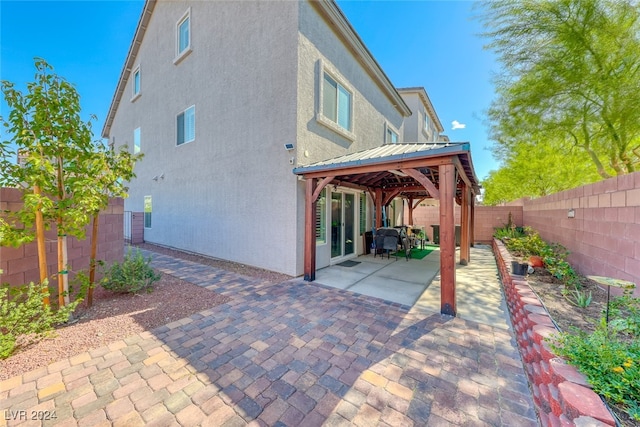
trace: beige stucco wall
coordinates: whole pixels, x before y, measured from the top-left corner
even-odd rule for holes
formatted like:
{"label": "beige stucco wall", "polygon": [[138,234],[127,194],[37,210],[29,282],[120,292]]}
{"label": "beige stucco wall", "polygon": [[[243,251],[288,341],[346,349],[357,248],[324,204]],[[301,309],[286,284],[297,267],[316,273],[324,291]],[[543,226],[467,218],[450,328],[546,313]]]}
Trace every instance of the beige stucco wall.
{"label": "beige stucco wall", "polygon": [[[126,202],[126,210],[143,211],[144,196],[151,195],[153,199],[152,227],[145,230],[145,240],[291,274],[296,273],[296,201],[294,197],[297,182],[283,144],[296,140],[296,109],[297,3],[293,2],[159,2],[156,6],[136,61],[141,70],[141,96],[133,103],[123,98],[111,132],[116,138],[116,144],[131,143],[134,128],[141,126],[142,151],[146,156],[136,167],[137,178],[130,185],[130,197]],[[175,66],[175,25],[190,6],[192,53]],[[176,147],[176,114],[195,104],[196,140]],[[165,178],[155,181],[151,178],[162,174]],[[129,82],[126,93],[132,93]]]}
{"label": "beige stucco wall", "polygon": [[[335,32],[331,31],[320,17],[314,6],[306,2],[302,2],[299,9],[300,19],[298,70],[298,112],[297,165],[303,165],[383,145],[386,126],[391,126],[402,139],[403,125],[403,117],[379,88],[374,80]],[[331,73],[337,73],[353,92],[353,132],[355,139],[351,141],[318,122],[316,118],[319,108],[319,81],[322,77],[323,69],[327,69]],[[299,207],[298,226],[298,271],[302,274],[303,262],[304,218],[304,182],[300,181],[298,187],[297,198]],[[320,268],[329,265],[331,256],[330,249],[330,235],[326,244],[317,245],[316,267]],[[356,211],[356,230],[355,241],[357,254],[364,251],[362,238],[358,232],[359,213]],[[354,192],[356,207],[359,202],[359,197],[365,197],[363,192],[344,189],[337,190]],[[327,204],[327,218],[330,219],[330,204]],[[369,197],[368,213],[370,217],[372,210]],[[329,193],[334,186],[327,186]],[[368,220],[367,229],[371,228]]]}
{"label": "beige stucco wall", "polygon": [[[404,133],[403,141],[408,142],[432,142],[438,140],[438,132],[434,124],[434,118],[429,115],[428,111],[419,95],[419,91],[414,91],[400,90],[400,94],[413,113],[411,116],[405,118],[403,127]],[[424,129],[424,119],[425,115],[429,116],[429,133]]]}
{"label": "beige stucco wall", "polygon": [[[402,116],[344,44],[329,28],[312,5],[306,2],[157,2],[134,66],[141,69],[141,96],[132,103],[130,81],[109,133],[117,145],[132,144],[134,128],[141,127],[141,147],[145,157],[136,167],[137,178],[131,182],[125,210],[143,211],[144,196],[151,195],[153,202],[152,227],[144,230],[146,241],[188,250],[297,276],[303,273],[304,199],[304,182],[298,180],[291,170],[296,166],[380,145],[383,141],[386,122],[402,133]],[[316,121],[319,63],[336,71],[354,91],[353,132],[356,140],[350,142]],[[178,64],[174,64],[176,25],[189,6],[191,10],[191,34],[192,52]],[[176,115],[195,104],[196,140],[176,147]],[[319,268],[327,264],[328,244],[325,251],[319,250]],[[294,143],[294,151],[285,151],[284,143]],[[358,251],[362,251],[360,239],[356,236]]]}

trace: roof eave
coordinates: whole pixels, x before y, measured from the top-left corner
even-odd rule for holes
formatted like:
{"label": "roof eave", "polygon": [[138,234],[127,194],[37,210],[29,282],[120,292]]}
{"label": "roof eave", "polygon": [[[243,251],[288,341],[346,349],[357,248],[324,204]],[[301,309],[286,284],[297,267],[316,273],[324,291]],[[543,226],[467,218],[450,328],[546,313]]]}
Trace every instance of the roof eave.
{"label": "roof eave", "polygon": [[133,67],[135,59],[145,33],[157,0],[146,0],[131,44],[122,70],[120,74],[114,95],[112,99],[104,125],[101,134],[103,138],[108,138],[115,114],[124,93],[126,84]]}

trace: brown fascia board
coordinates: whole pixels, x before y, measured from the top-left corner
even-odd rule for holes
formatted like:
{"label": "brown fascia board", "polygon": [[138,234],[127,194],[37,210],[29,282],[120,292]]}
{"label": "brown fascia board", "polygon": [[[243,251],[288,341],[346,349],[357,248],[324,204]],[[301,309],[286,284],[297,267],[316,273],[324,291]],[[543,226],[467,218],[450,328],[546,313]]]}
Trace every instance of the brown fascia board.
{"label": "brown fascia board", "polygon": [[432,114],[436,119],[436,123],[439,134],[444,131],[443,126],[432,104],[424,87],[410,87],[408,88],[397,88],[398,93],[417,93],[425,106]]}
{"label": "brown fascia board", "polygon": [[136,30],[135,34],[126,57],[125,63],[121,72],[116,88],[102,131],[102,138],[108,138],[115,114],[125,90],[126,83],[132,70],[133,65],[145,33],[157,0],[146,0]]}
{"label": "brown fascia board", "polygon": [[359,62],[391,101],[396,110],[406,117],[410,116],[412,112],[391,82],[380,66],[349,22],[341,10],[333,0],[310,0],[310,2],[327,22],[336,32]]}

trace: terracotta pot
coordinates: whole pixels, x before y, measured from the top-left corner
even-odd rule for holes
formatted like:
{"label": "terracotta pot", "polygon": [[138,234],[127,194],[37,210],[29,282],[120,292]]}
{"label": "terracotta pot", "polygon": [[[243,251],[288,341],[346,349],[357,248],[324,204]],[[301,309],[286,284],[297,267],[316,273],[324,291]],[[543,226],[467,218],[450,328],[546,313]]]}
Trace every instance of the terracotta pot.
{"label": "terracotta pot", "polygon": [[542,257],[538,256],[530,256],[529,260],[529,264],[533,267],[543,267],[544,265],[544,263]]}

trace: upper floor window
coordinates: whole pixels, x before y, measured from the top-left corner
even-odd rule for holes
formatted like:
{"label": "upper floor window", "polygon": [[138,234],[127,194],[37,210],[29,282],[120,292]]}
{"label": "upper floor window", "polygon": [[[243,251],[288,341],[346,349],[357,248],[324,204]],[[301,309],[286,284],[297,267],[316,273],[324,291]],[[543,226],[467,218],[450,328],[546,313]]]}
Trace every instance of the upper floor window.
{"label": "upper floor window", "polygon": [[390,128],[387,128],[386,135],[386,143],[397,143],[398,141],[398,134]]}
{"label": "upper floor window", "polygon": [[133,74],[132,83],[132,101],[136,99],[140,94],[140,68],[139,66],[134,70]]}
{"label": "upper floor window", "polygon": [[139,127],[134,130],[134,138],[133,136],[134,144],[134,154],[140,153],[141,149],[141,138],[140,127]]}
{"label": "upper floor window", "polygon": [[393,143],[397,143],[399,138],[398,136],[398,132],[387,122],[385,122],[385,143],[388,144]]}
{"label": "upper floor window", "polygon": [[329,71],[327,66],[320,61],[319,74],[319,85],[318,92],[320,96],[319,109],[317,116],[318,122],[326,126],[349,140],[355,140],[355,136],[352,132],[353,126],[353,91],[349,86],[345,79],[341,78],[337,72],[333,70]]}
{"label": "upper floor window", "polygon": [[177,115],[177,145],[181,145],[185,143],[193,141],[195,138],[195,106],[192,106]]}
{"label": "upper floor window", "polygon": [[176,58],[174,61],[175,65],[182,60],[191,50],[191,40],[190,19],[190,15],[191,9],[189,8],[180,19],[177,23],[176,28]]}
{"label": "upper floor window", "polygon": [[335,122],[344,129],[350,131],[351,129],[351,118],[352,96],[350,92],[344,87],[338,83],[329,75],[325,72],[323,86],[323,113],[326,117]]}
{"label": "upper floor window", "polygon": [[429,129],[429,117],[427,113],[425,111],[424,118],[424,129],[428,131]]}

